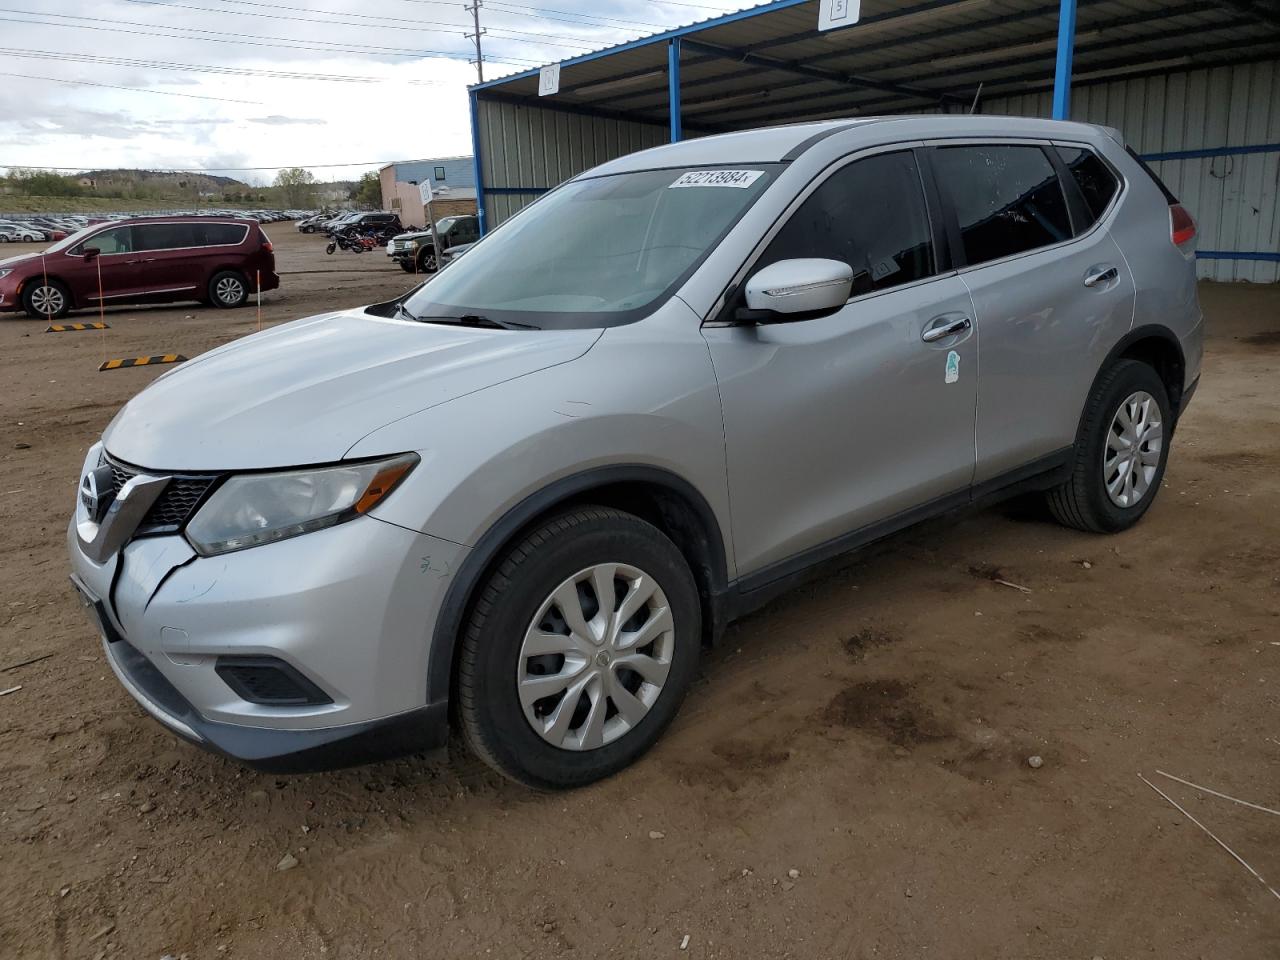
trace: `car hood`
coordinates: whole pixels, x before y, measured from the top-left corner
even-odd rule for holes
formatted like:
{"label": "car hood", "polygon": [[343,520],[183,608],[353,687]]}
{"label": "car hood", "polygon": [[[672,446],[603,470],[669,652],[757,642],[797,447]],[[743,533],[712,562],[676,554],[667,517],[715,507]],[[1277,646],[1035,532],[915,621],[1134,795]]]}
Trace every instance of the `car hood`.
{"label": "car hood", "polygon": [[469,328],[387,319],[352,310],[299,320],[217,348],[164,375],[129,402],[108,426],[103,438],[108,452],[119,460],[149,469],[192,472],[283,467],[339,461],[364,436],[394,421],[476,391],[581,357],[598,340],[601,330],[519,331]]}
{"label": "car hood", "polygon": [[36,260],[40,257],[40,252],[30,252],[6,258],[0,259],[0,268],[12,268],[20,264]]}

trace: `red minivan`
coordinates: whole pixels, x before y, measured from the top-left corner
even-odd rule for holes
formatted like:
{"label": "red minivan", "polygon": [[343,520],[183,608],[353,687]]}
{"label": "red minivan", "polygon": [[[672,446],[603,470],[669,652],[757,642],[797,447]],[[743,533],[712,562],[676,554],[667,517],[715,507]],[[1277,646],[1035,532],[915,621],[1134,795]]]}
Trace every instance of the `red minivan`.
{"label": "red minivan", "polygon": [[271,290],[279,287],[272,245],[257,221],[206,217],[140,218],[90,226],[39,252],[0,260],[0,311],[23,311],[37,319],[57,319],[73,309],[109,304],[154,303],[195,300],[226,308],[242,306],[257,289]]}

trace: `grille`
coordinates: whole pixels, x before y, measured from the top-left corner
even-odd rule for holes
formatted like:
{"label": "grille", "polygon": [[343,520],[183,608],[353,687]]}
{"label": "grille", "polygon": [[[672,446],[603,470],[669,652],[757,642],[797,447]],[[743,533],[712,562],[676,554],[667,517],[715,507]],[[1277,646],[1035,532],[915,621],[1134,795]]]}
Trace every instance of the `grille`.
{"label": "grille", "polygon": [[[168,532],[178,529],[191,517],[217,478],[209,476],[172,476],[168,485],[140,523],[136,534]],[[117,492],[139,472],[108,459],[114,482],[113,494]]]}

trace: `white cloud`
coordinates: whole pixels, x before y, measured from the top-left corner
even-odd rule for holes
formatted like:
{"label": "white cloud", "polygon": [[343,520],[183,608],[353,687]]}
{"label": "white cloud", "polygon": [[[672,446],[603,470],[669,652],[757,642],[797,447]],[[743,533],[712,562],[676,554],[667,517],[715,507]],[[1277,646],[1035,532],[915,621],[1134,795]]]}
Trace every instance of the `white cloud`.
{"label": "white cloud", "polygon": [[[471,149],[467,85],[475,80],[470,43],[460,33],[470,26],[460,1],[382,0],[375,4],[352,0],[170,0],[169,5],[111,0],[8,0],[13,6],[0,12],[0,71],[14,75],[0,78],[0,166],[135,167],[214,170],[218,165],[248,167],[309,166],[319,178],[349,177],[391,160],[467,154]],[[518,58],[522,63],[485,63],[490,78],[653,32],[649,27],[602,22],[607,17],[670,26],[713,15],[717,11],[645,0],[495,0],[484,8],[486,58]],[[155,62],[229,70],[371,78],[375,83],[192,72],[156,67]],[[342,25],[270,19],[266,15],[348,21]],[[270,180],[275,170],[232,172],[232,176]],[[458,59],[413,55],[426,50],[454,53]],[[68,56],[115,59],[115,63],[55,59]],[[545,43],[525,34],[555,35]],[[711,7],[730,6],[726,0],[711,0]],[[79,87],[64,81],[111,85]],[[54,77],[62,83],[23,77]]]}

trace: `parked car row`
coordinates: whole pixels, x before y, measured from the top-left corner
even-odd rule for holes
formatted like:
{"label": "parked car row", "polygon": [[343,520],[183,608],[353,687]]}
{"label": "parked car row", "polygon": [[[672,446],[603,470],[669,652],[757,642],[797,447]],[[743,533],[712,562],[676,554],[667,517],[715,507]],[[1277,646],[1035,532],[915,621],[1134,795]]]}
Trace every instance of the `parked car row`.
{"label": "parked car row", "polygon": [[311,211],[295,210],[273,210],[241,211],[226,209],[207,209],[203,210],[172,211],[143,214],[108,213],[93,215],[76,214],[0,216],[0,242],[48,242],[59,241],[89,226],[111,222],[119,222],[140,216],[215,216],[253,219],[261,224],[303,219],[311,215]]}

